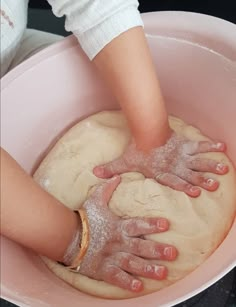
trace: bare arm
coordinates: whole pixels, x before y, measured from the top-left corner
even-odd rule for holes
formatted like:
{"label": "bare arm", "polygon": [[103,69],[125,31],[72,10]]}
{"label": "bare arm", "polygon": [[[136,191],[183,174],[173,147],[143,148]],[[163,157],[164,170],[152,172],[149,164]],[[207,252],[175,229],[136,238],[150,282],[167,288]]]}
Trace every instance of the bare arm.
{"label": "bare arm", "polygon": [[[138,0],[99,0],[93,1],[83,0],[79,1],[75,0],[47,0],[51,3],[55,15],[59,17],[66,15],[66,29],[74,33],[88,57],[93,61],[108,84],[124,112],[128,121],[133,137],[131,143],[119,159],[94,169],[94,174],[103,178],[108,178],[115,174],[136,170],[142,172],[145,176],[155,178],[158,182],[178,190],[183,191],[189,195],[195,197],[201,194],[201,190],[198,186],[213,192],[218,186],[218,182],[203,173],[208,172],[224,174],[229,170],[225,165],[216,166],[213,161],[199,160],[197,154],[192,158],[192,153],[211,151],[225,151],[225,144],[193,144],[187,139],[180,139],[171,130],[168,123],[167,113],[161,92],[158,80],[144,33],[138,7]],[[180,173],[177,167],[180,163],[184,171]],[[190,151],[186,153],[186,147],[190,147]],[[80,27],[78,21],[82,22]]]}
{"label": "bare arm", "polygon": [[155,70],[144,33],[142,27],[135,27],[125,32],[113,40],[94,58],[94,62],[109,85],[121,106],[127,118],[134,138],[132,142],[121,157],[116,160],[102,166],[99,166],[94,169],[94,174],[102,178],[108,178],[116,174],[120,174],[131,171],[138,171],[142,173],[147,177],[155,179],[160,183],[177,190],[183,191],[190,196],[195,197],[199,196],[202,190],[198,187],[211,191],[215,191],[219,185],[217,181],[205,175],[204,172],[209,172],[223,175],[229,170],[226,165],[198,157],[198,152],[220,151],[224,151],[226,146],[222,143],[204,142],[192,142],[185,138],[181,139],[171,131],[168,122],[168,118]]}
{"label": "bare arm", "polygon": [[39,187],[30,176],[26,174],[23,170],[7,152],[1,149],[1,234],[29,248],[54,260],[62,261],[66,250],[78,228],[78,218],[76,214],[64,206],[54,198]]}
{"label": "bare arm", "polygon": [[[107,205],[109,200],[120,181],[120,177],[115,177],[99,187],[84,204],[88,220],[90,232],[89,248],[81,264],[80,273],[98,280],[102,280],[134,292],[140,292],[143,287],[142,282],[130,274],[139,275],[154,279],[165,279],[167,272],[164,265],[149,265],[149,259],[172,261],[177,257],[177,250],[172,246],[141,239],[137,241],[137,237],[147,234],[162,232],[168,230],[169,224],[165,218],[144,218],[122,219],[112,214]],[[78,220],[78,216],[40,188],[6,152],[1,149],[1,190],[2,194],[1,205],[1,234],[38,253],[57,261],[66,262],[70,265],[79,250],[79,241],[73,242],[75,233],[81,231]],[[137,263],[136,265],[122,268],[122,263],[126,263],[124,256],[120,256],[122,250],[131,263]],[[130,245],[139,250],[140,254],[130,249]],[[70,249],[71,244],[76,248],[67,256]],[[97,225],[97,220],[105,222]],[[137,271],[137,264],[141,267]],[[141,225],[145,222],[145,228]],[[135,239],[137,244],[132,243]],[[152,269],[147,270],[147,266]]]}
{"label": "bare arm", "polygon": [[170,135],[170,131],[168,123],[168,117],[155,70],[145,36],[142,27],[135,27],[123,33],[111,42],[94,58],[94,62],[109,85],[121,106],[128,120],[135,141],[138,148],[148,150],[164,144]]}
{"label": "bare arm", "polygon": [[92,1],[84,0],[66,0],[62,1],[56,0],[47,0],[52,6],[54,14],[59,17],[66,15],[66,29],[73,32],[85,52],[88,56],[95,64],[109,85],[113,93],[116,97],[126,116],[136,144],[141,149],[148,150],[165,144],[170,134],[165,105],[161,93],[158,80],[144,33],[142,22],[138,8],[139,4],[137,0],[96,0]]}

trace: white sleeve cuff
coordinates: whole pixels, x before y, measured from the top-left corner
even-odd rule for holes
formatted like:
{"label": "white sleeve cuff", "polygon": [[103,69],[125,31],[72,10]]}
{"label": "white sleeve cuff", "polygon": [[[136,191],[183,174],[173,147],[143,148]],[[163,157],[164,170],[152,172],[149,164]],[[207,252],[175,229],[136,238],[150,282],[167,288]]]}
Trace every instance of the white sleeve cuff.
{"label": "white sleeve cuff", "polygon": [[103,21],[98,25],[84,32],[82,35],[80,31],[73,30],[73,33],[77,38],[82,48],[85,52],[91,61],[108,43],[109,43],[115,38],[124,32],[134,27],[143,26],[143,23],[139,11],[134,7],[132,6],[120,11],[111,16]]}

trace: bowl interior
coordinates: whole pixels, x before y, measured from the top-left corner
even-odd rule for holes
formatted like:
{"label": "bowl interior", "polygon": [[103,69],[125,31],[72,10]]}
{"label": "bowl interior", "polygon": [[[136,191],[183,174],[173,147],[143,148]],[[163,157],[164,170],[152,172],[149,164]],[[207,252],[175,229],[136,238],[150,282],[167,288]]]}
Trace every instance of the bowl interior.
{"label": "bowl interior", "polygon": [[[206,134],[212,138],[226,141],[228,147],[228,155],[236,166],[236,141],[235,137],[236,89],[236,26],[213,17],[181,12],[163,12],[161,13],[150,13],[143,16],[146,32],[169,112],[200,128]],[[2,81],[2,109],[1,114],[2,126],[1,137],[2,145],[21,165],[27,172],[31,173],[47,150],[67,128],[77,121],[99,111],[120,108],[98,75],[92,64],[88,61],[74,38],[70,37],[36,55],[5,76]],[[1,275],[2,297],[23,306],[75,306],[80,303],[84,306],[111,306],[111,301],[95,298],[79,292],[60,280],[49,271],[36,255],[8,240],[2,236],[1,261]],[[192,296],[212,284],[234,267],[236,262],[235,238],[236,234],[236,222],[234,222],[230,232],[216,251],[200,267],[180,281],[158,292],[140,298],[112,302],[113,306],[157,306],[170,306]]]}

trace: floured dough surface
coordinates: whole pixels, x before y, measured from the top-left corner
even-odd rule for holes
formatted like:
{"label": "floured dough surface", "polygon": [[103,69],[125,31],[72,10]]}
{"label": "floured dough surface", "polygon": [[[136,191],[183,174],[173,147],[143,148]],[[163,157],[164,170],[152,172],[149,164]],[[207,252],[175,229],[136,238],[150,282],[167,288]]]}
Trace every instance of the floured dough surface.
{"label": "floured dough surface", "polygon": [[[114,193],[109,205],[110,209],[116,214],[122,217],[134,217],[138,216],[153,217],[164,217],[169,219],[171,226],[168,232],[146,236],[159,242],[175,245],[179,251],[179,255],[176,261],[170,262],[158,261],[168,267],[169,274],[167,279],[163,281],[156,281],[148,279],[144,279],[145,288],[141,295],[156,291],[184,277],[202,263],[217,247],[222,241],[229,230],[236,212],[236,178],[234,169],[228,158],[223,153],[207,153],[200,155],[227,163],[230,167],[229,173],[223,176],[210,174],[221,182],[218,190],[214,192],[209,192],[202,190],[201,196],[197,198],[191,198],[182,192],[176,191],[161,185],[150,179],[146,179],[139,173],[129,173],[122,175],[122,181]],[[96,114],[82,121],[69,130],[58,142],[43,161],[34,176],[35,180],[46,190],[67,206],[75,210],[81,206],[96,185],[104,181],[94,176],[92,172],[94,167],[112,160],[120,156],[129,142],[130,136],[126,121],[120,111],[111,111]],[[76,273],[69,272],[62,266],[48,259],[44,259],[49,268],[62,279],[84,292],[97,296],[117,299],[131,297],[137,295],[101,281],[97,281]],[[179,134],[184,135],[192,140],[208,140],[198,130],[176,118],[170,116],[170,126]]]}

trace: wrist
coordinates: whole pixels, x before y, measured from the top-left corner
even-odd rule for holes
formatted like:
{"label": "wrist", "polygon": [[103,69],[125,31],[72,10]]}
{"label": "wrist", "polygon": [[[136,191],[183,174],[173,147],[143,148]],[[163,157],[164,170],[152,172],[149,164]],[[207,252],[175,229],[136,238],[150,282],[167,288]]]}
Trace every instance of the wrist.
{"label": "wrist", "polygon": [[78,228],[75,234],[64,255],[63,260],[64,265],[70,270],[74,272],[78,272],[80,269],[81,264],[87,252],[89,246],[90,236],[90,232],[87,214],[86,210],[83,208],[79,209],[78,208],[78,212],[77,216],[79,221],[78,226]]}
{"label": "wrist", "polygon": [[161,123],[159,121],[158,123],[152,126],[147,126],[145,130],[140,131],[136,131],[136,133],[134,133],[134,139],[136,146],[138,150],[145,151],[147,152],[153,149],[164,145],[171,136],[172,132],[172,131],[169,125],[168,118]]}
{"label": "wrist", "polygon": [[63,256],[62,263],[66,265],[66,266],[70,266],[73,262],[76,257],[80,251],[80,246],[82,238],[82,224],[80,216],[76,213],[74,211],[74,215],[76,215],[77,221],[76,229],[73,234],[70,242]]}

